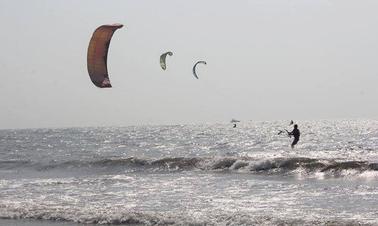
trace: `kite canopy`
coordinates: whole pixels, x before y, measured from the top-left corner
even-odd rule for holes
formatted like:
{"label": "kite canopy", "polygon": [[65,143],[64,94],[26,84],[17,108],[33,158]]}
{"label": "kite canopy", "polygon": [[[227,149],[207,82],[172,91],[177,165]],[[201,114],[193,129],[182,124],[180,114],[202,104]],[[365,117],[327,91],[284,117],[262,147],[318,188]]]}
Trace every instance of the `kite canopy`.
{"label": "kite canopy", "polygon": [[163,70],[166,70],[166,57],[167,55],[171,56],[174,54],[171,52],[165,52],[167,53],[163,53],[160,57],[160,65]]}
{"label": "kite canopy", "polygon": [[201,63],[202,64],[206,64],[204,65],[208,64],[204,61],[199,61],[194,65],[192,71],[193,69],[193,76],[194,74],[195,78],[199,79],[198,78],[196,71],[196,66]]}
{"label": "kite canopy", "polygon": [[95,30],[89,43],[87,55],[87,67],[90,78],[94,85],[100,88],[112,87],[109,78],[107,66],[107,58],[109,45],[114,32],[118,29],[124,26],[121,24],[113,24],[111,25],[103,25],[99,27]]}

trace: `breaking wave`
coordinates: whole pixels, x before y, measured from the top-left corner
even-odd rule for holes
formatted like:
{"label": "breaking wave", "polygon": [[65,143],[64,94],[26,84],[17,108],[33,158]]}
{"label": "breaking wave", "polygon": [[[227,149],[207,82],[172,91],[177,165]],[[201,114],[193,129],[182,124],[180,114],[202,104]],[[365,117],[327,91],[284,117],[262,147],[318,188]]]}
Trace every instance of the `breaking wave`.
{"label": "breaking wave", "polygon": [[255,159],[244,157],[191,157],[175,157],[156,159],[147,159],[131,157],[129,158],[109,158],[105,159],[88,161],[78,160],[62,162],[55,162],[41,163],[29,161],[0,161],[0,169],[12,170],[13,169],[31,168],[38,171],[47,171],[56,169],[60,170],[69,169],[86,168],[92,170],[96,169],[117,170],[122,170],[131,169],[137,171],[175,171],[192,170],[215,171],[238,172],[247,172],[259,174],[291,174],[299,172],[309,173],[321,173],[332,176],[342,176],[347,171],[354,174],[361,174],[367,172],[378,172],[378,163],[373,163],[366,161],[340,161],[325,159],[319,159],[298,157],[292,158]]}
{"label": "breaking wave", "polygon": [[0,204],[0,219],[15,220],[20,219],[39,220],[61,222],[73,222],[81,224],[116,225],[199,225],[265,225],[290,225],[294,226],[299,225],[307,225],[311,226],[320,225],[338,225],[343,226],[366,225],[375,225],[368,222],[362,222],[353,220],[349,220],[320,218],[321,219],[313,218],[308,219],[302,218],[281,218],[278,216],[256,216],[240,213],[214,213],[201,217],[193,216],[189,214],[180,212],[172,213],[141,212],[125,209],[121,210],[109,209],[105,210],[97,207],[85,208],[80,208],[74,207],[68,208],[44,205],[33,204],[25,205],[14,204]]}

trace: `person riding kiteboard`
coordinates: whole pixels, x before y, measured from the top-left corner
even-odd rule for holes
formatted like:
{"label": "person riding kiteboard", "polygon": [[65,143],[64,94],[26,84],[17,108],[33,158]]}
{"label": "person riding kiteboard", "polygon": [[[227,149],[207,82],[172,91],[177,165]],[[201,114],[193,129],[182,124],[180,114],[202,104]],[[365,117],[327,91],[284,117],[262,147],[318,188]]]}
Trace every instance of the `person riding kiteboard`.
{"label": "person riding kiteboard", "polygon": [[298,143],[300,135],[300,130],[299,132],[298,125],[296,124],[294,124],[294,129],[290,132],[288,132],[288,134],[291,138],[292,135],[294,138],[294,139],[291,145],[291,148],[295,148],[293,147]]}

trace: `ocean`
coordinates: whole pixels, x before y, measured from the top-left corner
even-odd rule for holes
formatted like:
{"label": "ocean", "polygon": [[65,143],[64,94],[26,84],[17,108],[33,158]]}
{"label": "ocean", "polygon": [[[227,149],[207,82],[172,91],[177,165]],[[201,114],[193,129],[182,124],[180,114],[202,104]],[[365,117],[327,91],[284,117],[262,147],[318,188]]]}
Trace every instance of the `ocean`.
{"label": "ocean", "polygon": [[242,121],[234,128],[232,123],[180,125],[159,125],[116,127],[26,129],[0,130],[0,225],[97,225],[101,224],[114,225],[378,225],[378,120],[318,120],[314,121],[297,121],[302,137],[294,149],[290,148],[291,139],[285,134],[278,135],[279,130],[292,128],[287,121],[254,122]]}

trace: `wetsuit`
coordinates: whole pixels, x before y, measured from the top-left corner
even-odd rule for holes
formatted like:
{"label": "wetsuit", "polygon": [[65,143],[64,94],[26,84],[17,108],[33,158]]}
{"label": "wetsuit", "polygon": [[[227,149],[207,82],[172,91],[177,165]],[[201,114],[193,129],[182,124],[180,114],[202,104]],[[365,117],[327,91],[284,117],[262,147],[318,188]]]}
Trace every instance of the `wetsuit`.
{"label": "wetsuit", "polygon": [[294,137],[294,139],[291,145],[293,147],[298,143],[300,135],[300,133],[299,129],[295,128],[294,127],[293,131],[290,132],[289,135],[293,135]]}

